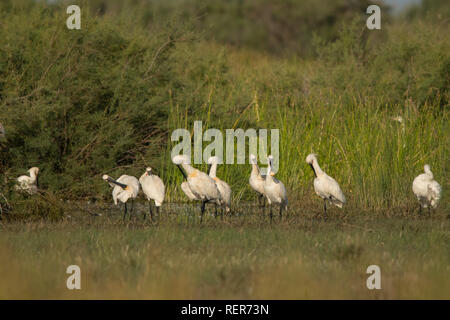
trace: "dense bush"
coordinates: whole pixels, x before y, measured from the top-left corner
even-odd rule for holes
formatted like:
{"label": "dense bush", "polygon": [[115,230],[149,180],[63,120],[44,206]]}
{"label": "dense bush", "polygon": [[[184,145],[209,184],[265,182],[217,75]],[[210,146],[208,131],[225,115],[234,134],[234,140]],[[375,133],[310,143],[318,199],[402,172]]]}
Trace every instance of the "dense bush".
{"label": "dense bush", "polygon": [[[73,31],[65,29],[65,6],[61,4],[46,5],[32,1],[5,1],[0,3],[0,121],[7,130],[7,139],[1,142],[1,169],[6,177],[12,178],[25,173],[30,166],[40,166],[41,172],[40,187],[63,198],[108,197],[110,191],[100,178],[103,172],[115,176],[126,173],[139,176],[147,165],[155,166],[168,185],[168,199],[178,198],[181,177],[170,161],[170,132],[182,126],[192,130],[194,120],[203,120],[204,127],[229,128],[279,128],[281,132],[281,164],[279,176],[287,185],[291,199],[310,197],[312,174],[303,160],[310,151],[317,152],[324,168],[340,182],[352,205],[364,207],[380,207],[411,204],[410,182],[428,161],[437,177],[446,188],[448,142],[448,119],[450,52],[448,25],[418,18],[409,22],[385,23],[381,31],[365,31],[364,11],[340,26],[334,22],[325,25],[333,34],[319,31],[314,43],[316,54],[313,59],[296,59],[297,44],[280,41],[292,53],[288,59],[269,55],[276,46],[269,35],[256,33],[260,25],[271,26],[264,19],[256,23],[245,15],[259,12],[240,8],[240,1],[220,6],[212,1],[203,10],[202,20],[215,20],[223,10],[245,12],[240,25],[233,14],[225,15],[230,20],[199,33],[199,21],[191,11],[182,15],[187,2],[181,1],[179,7],[158,2],[151,7],[117,5],[120,10],[97,6],[99,1],[89,4],[92,10],[83,10],[82,30]],[[236,199],[252,197],[247,187],[248,166],[221,166],[218,173],[233,186]],[[291,1],[273,11],[277,22],[288,12],[308,17],[306,6],[312,1]],[[304,18],[305,32],[288,25],[301,37],[310,37],[317,21]],[[391,119],[399,114],[406,120],[402,125]],[[265,9],[254,0],[244,5]],[[224,23],[230,25],[230,30],[216,31]],[[223,46],[223,42],[236,44],[240,49]],[[237,34],[243,38],[235,41],[227,37]],[[253,39],[256,45],[241,45]],[[216,35],[214,42],[209,31]],[[210,23],[203,21],[205,29]]]}

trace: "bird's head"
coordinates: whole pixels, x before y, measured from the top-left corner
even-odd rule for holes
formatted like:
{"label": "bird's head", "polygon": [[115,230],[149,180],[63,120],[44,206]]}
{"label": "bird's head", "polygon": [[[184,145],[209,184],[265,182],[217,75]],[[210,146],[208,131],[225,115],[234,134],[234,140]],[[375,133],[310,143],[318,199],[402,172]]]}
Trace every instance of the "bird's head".
{"label": "bird's head", "polygon": [[430,165],[429,164],[425,164],[424,167],[424,172],[427,174],[432,174]]}
{"label": "bird's head", "polygon": [[39,168],[37,167],[33,167],[29,169],[28,172],[31,173],[35,173],[33,174],[38,175],[39,171]]}
{"label": "bird's head", "polygon": [[102,176],[102,179],[106,181],[109,179],[109,176],[105,174]]}
{"label": "bird's head", "polygon": [[315,177],[317,177],[317,174],[316,169],[313,164],[315,160],[316,162],[317,160],[317,154],[313,153],[311,153],[306,157],[306,161],[309,165],[313,171]]}
{"label": "bird's head", "polygon": [[396,116],[391,118],[392,120],[400,123],[403,124],[404,120],[402,116]]}
{"label": "bird's head", "polygon": [[145,174],[147,175],[151,175],[152,173],[152,168],[151,167],[147,167],[146,170]]}
{"label": "bird's head", "polygon": [[250,163],[253,164],[257,164],[257,159],[255,155],[254,154],[250,154]]}
{"label": "bird's head", "polygon": [[309,164],[311,164],[315,161],[313,160],[317,160],[317,154],[313,153],[309,154],[306,158],[306,162]]}
{"label": "bird's head", "polygon": [[186,155],[177,155],[172,158],[172,162],[177,165],[185,164],[189,164],[190,162],[190,158]]}

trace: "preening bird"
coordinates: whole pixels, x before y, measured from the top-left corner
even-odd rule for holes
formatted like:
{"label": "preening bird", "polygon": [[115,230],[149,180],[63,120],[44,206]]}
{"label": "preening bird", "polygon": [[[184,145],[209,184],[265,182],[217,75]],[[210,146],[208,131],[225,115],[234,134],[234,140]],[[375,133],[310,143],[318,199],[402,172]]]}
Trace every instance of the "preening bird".
{"label": "preening bird", "polygon": [[[139,179],[139,181],[142,187],[143,192],[146,196],[149,203],[149,210],[151,218],[153,220],[153,215],[151,203],[151,200],[154,200],[157,212],[159,215],[159,209],[164,201],[165,191],[165,187],[163,182],[160,177],[153,173],[152,167],[151,169],[149,166]],[[145,218],[145,212],[144,214],[144,220]]]}
{"label": "preening bird", "polygon": [[215,204],[221,205],[221,197],[215,182],[212,178],[205,173],[197,169],[192,167],[189,163],[189,158],[185,155],[178,155],[172,158],[172,162],[179,168],[185,179],[191,192],[197,199],[201,200],[201,221],[205,210],[205,204],[208,202],[217,203]]}
{"label": "preening bird", "polygon": [[112,193],[114,204],[117,205],[119,199],[124,205],[124,213],[123,220],[125,220],[128,208],[127,207],[127,201],[131,198],[131,207],[130,214],[133,213],[133,200],[137,197],[139,190],[139,182],[137,178],[133,176],[125,175],[120,176],[119,179],[115,180],[107,175],[105,174],[102,178],[109,183],[109,184],[113,189]]}
{"label": "preening bird", "polygon": [[216,176],[217,168],[219,161],[218,157],[214,156],[208,159],[208,175],[215,181],[218,191],[219,191],[222,205],[225,207],[225,211],[227,212],[231,211],[231,195],[232,191],[230,186],[224,181],[220,179]]}
{"label": "preening bird", "polygon": [[339,185],[336,180],[326,174],[320,167],[318,163],[316,154],[309,154],[306,159],[306,161],[312,169],[315,177],[314,182],[314,189],[317,195],[324,199],[324,212],[326,215],[326,202],[327,200],[341,209],[346,202],[346,199]]}
{"label": "preening bird", "polygon": [[428,164],[424,166],[424,173],[417,176],[414,180],[412,185],[412,189],[419,202],[420,206],[419,212],[421,212],[422,207],[424,208],[428,208],[429,213],[431,208],[436,208],[441,196],[441,187],[438,182],[436,182]]}
{"label": "preening bird", "polygon": [[258,202],[263,202],[262,206],[264,207],[265,203],[265,193],[264,189],[265,175],[261,175],[259,165],[258,167],[256,155],[250,154],[250,162],[252,165],[252,169],[251,174],[249,179],[249,183],[252,188],[252,189],[256,191],[258,195]]}
{"label": "preening bird", "polygon": [[268,163],[268,169],[267,174],[265,178],[264,185],[264,192],[268,200],[270,207],[270,218],[272,221],[272,202],[280,205],[279,213],[281,219],[282,216],[282,209],[287,210],[288,201],[286,189],[283,183],[274,177],[275,175],[272,169],[273,167],[272,160],[273,162],[273,158],[271,155],[267,157]]}
{"label": "preening bird", "polygon": [[38,191],[38,180],[39,168],[35,167],[31,167],[28,171],[30,175],[28,177],[27,175],[23,175],[17,178],[17,184],[15,188],[16,190],[23,191],[31,195],[36,194]]}

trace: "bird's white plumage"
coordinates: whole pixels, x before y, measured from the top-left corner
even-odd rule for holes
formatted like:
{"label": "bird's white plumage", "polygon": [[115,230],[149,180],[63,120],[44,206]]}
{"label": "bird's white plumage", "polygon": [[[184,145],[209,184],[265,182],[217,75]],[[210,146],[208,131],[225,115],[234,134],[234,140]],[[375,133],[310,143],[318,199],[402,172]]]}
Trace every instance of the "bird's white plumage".
{"label": "bird's white plumage", "polygon": [[227,212],[231,211],[231,195],[232,191],[230,186],[224,181],[220,179],[216,176],[217,168],[218,163],[220,162],[218,158],[216,157],[210,157],[208,160],[208,164],[212,165],[210,171],[209,175],[215,182],[220,195],[221,204],[225,206]]}
{"label": "bird's white plumage", "polygon": [[250,185],[257,193],[265,196],[264,185],[265,179],[265,175],[261,175],[259,167],[257,164],[256,156],[252,154],[250,156],[250,161],[252,165],[252,169],[251,174],[249,179],[249,183]]}
{"label": "bird's white plumage", "polygon": [[424,165],[424,173],[417,176],[414,180],[412,185],[412,189],[420,204],[423,208],[427,208],[431,206],[432,208],[436,208],[441,196],[441,187],[438,182],[434,180],[434,177],[429,165]]}
{"label": "bird's white plumage", "polygon": [[318,163],[316,154],[309,154],[306,159],[306,162],[311,165],[315,174],[314,185],[314,189],[317,195],[324,199],[329,201],[340,208],[346,203],[346,199],[339,185],[336,180],[331,177],[324,172],[320,167]]}
{"label": "bird's white plumage", "polygon": [[[185,181],[181,183],[181,189],[190,200],[201,200],[201,198],[196,194],[194,194],[189,185],[188,181]],[[189,163],[189,159],[186,156],[182,155],[177,155],[172,159],[173,163],[177,165],[181,165],[183,163],[187,164]]]}
{"label": "bird's white plumage", "polygon": [[147,168],[145,172],[144,172],[139,179],[143,192],[146,196],[149,201],[154,200],[156,208],[157,207],[161,206],[164,200],[165,194],[165,186],[163,182],[160,177],[153,173],[151,168]]}
{"label": "bird's white plumage", "polygon": [[272,160],[273,160],[272,156],[268,156],[268,169],[267,174],[265,178],[264,185],[264,192],[268,200],[269,204],[276,203],[283,207],[286,211],[287,209],[288,202],[286,189],[283,183],[274,177],[274,174],[272,170]]}
{"label": "bird's white plumage", "polygon": [[218,190],[214,180],[209,176],[205,173],[189,165],[189,158],[184,155],[176,155],[172,160],[174,164],[179,165],[183,168],[187,175],[186,179],[190,190],[195,197],[200,200],[207,201],[212,201],[221,204],[220,199],[220,194]]}
{"label": "bird's white plumage", "polygon": [[39,172],[39,168],[35,167],[31,167],[28,171],[30,175],[29,176],[25,175],[23,175],[17,178],[17,181],[16,190],[23,191],[31,195],[36,194],[38,191],[37,183],[37,179]]}
{"label": "bird's white plumage", "polygon": [[181,188],[182,190],[190,200],[200,200],[200,198],[195,195],[191,190],[187,181],[185,181],[181,183]]}
{"label": "bird's white plumage", "polygon": [[[110,182],[109,183],[113,188],[112,194],[113,200],[115,205],[117,205],[119,199],[122,203],[126,203],[130,198],[134,200],[137,196],[139,191],[139,182],[137,178],[133,176],[126,175],[122,175],[116,181],[127,186],[126,188],[122,188],[122,187]],[[103,175],[103,179],[106,180],[110,177],[107,175]]]}

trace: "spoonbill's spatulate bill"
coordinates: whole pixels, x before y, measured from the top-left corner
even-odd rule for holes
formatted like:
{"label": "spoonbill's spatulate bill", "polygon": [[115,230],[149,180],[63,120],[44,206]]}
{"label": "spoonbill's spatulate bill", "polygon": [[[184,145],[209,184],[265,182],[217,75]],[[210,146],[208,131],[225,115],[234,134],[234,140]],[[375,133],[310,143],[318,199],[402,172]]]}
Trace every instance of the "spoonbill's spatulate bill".
{"label": "spoonbill's spatulate bill", "polygon": [[326,201],[328,201],[340,208],[346,203],[346,199],[339,185],[336,180],[331,177],[324,172],[320,167],[318,163],[316,154],[309,154],[306,159],[306,161],[310,166],[314,173],[315,178],[314,181],[314,189],[317,195],[324,199],[324,213],[326,214],[327,207],[326,206]]}
{"label": "spoonbill's spatulate bill", "polygon": [[417,176],[414,180],[412,185],[412,189],[419,202],[420,206],[420,213],[422,208],[428,208],[429,212],[431,208],[436,208],[440,199],[441,195],[441,187],[438,182],[434,180],[434,177],[429,165],[427,163],[424,167],[424,173]]}

